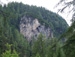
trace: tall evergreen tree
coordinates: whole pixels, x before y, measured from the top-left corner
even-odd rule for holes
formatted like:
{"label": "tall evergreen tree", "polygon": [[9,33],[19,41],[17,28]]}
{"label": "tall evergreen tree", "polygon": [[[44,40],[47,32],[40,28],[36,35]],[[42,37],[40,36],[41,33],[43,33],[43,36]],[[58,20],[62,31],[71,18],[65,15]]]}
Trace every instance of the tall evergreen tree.
{"label": "tall evergreen tree", "polygon": [[[73,11],[72,22],[71,26],[69,28],[66,33],[64,34],[63,35],[62,38],[66,38],[65,40],[66,40],[63,47],[65,51],[66,57],[74,57],[75,55],[74,53],[75,53],[75,47],[74,46],[75,46],[74,42],[75,43],[75,7],[74,6],[75,6],[75,0],[68,0],[67,2],[66,0],[60,0],[60,2],[58,3],[58,6],[59,4],[64,4],[64,7],[60,10],[61,12],[64,11],[64,9],[66,9],[68,7],[68,8],[71,8],[72,7],[72,9],[68,11]],[[63,3],[63,2],[65,2]],[[72,6],[73,6],[73,7]],[[69,13],[70,13],[70,12]]]}
{"label": "tall evergreen tree", "polygon": [[32,48],[33,57],[37,56],[44,57],[45,57],[45,47],[44,38],[42,34],[40,34],[37,39],[35,43]]}

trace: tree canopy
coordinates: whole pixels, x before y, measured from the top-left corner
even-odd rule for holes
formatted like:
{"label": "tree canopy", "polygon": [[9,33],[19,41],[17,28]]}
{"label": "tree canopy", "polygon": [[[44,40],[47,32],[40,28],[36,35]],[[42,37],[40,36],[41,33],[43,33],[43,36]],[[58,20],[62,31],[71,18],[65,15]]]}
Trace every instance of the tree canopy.
{"label": "tree canopy", "polygon": [[[68,25],[64,19],[60,16],[59,15],[48,10],[42,7],[33,6],[25,5],[22,3],[13,2],[11,3],[7,3],[9,4],[2,6],[1,4],[0,7],[0,57],[61,57],[66,56],[65,53],[67,54],[70,54],[70,56],[73,54],[68,53],[70,52],[66,53],[66,50],[67,48],[69,46],[63,48],[60,48],[63,46],[62,42],[61,44],[59,40],[57,43],[57,39],[59,38],[45,38],[41,33],[38,37],[37,40],[33,40],[30,42],[28,42],[24,36],[20,33],[19,28],[20,21],[21,17],[25,15],[25,16],[35,18],[37,18],[42,25],[45,23],[46,28],[47,27],[50,27],[54,34],[54,36],[58,37],[64,32],[65,32],[68,27]],[[65,45],[69,43],[69,42],[68,40],[65,44]],[[73,35],[75,34],[71,35],[71,36],[75,36]],[[71,46],[69,44],[70,48]],[[9,47],[10,45],[10,49]],[[64,48],[65,48],[66,48],[65,50]],[[52,47],[54,48],[51,48]]]}

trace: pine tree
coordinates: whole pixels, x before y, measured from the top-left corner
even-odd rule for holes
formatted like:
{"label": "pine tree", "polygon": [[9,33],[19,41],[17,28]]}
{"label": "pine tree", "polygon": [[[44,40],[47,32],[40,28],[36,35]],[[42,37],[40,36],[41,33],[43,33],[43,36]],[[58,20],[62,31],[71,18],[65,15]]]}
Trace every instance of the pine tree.
{"label": "pine tree", "polygon": [[2,57],[19,57],[18,53],[17,53],[14,49],[12,53],[11,48],[12,45],[9,45],[7,42],[6,47],[7,45],[7,50],[6,51],[2,53]]}
{"label": "pine tree", "polygon": [[[64,7],[59,11],[63,12],[67,7],[70,8],[72,7],[70,6],[73,6],[71,10],[69,10],[69,14],[72,10],[73,13],[72,18],[72,24],[71,25],[65,34],[62,34],[64,35],[60,38],[65,38],[66,41],[65,42],[63,46],[66,56],[67,57],[75,57],[75,53],[74,55],[75,51],[75,43],[74,45],[75,41],[75,0],[66,0],[68,1],[64,0],[59,0],[61,1],[57,4],[60,5],[58,4],[64,4]],[[63,3],[63,2],[64,2],[65,3]]]}
{"label": "pine tree", "polygon": [[33,56],[34,57],[38,54],[41,56],[39,57],[44,57],[45,55],[45,48],[44,44],[45,46],[44,42],[44,38],[42,34],[40,34],[37,39],[35,43],[32,48]]}

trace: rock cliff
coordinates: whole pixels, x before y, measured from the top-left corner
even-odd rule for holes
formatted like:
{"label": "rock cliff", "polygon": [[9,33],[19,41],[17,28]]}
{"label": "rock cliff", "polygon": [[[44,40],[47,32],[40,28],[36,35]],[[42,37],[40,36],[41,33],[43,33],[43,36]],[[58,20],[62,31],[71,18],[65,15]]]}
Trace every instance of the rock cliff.
{"label": "rock cliff", "polygon": [[40,24],[38,20],[39,19],[34,18],[36,19],[29,17],[23,16],[20,21],[20,33],[24,35],[24,36],[28,41],[32,40],[32,37],[36,38],[41,32],[45,37],[49,38],[47,37],[53,37],[51,30],[49,27],[47,28],[43,25]]}

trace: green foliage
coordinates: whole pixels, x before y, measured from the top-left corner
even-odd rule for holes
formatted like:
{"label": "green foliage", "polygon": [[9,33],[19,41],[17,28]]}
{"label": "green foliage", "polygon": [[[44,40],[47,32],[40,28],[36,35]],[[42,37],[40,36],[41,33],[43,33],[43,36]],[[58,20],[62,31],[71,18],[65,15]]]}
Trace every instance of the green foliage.
{"label": "green foliage", "polygon": [[[58,5],[61,4],[65,6],[60,10],[62,12],[67,8],[69,7],[70,8],[69,13],[72,11],[73,13],[72,18],[71,22],[72,20],[72,24],[66,32],[66,33],[63,34],[60,39],[64,38],[65,40],[65,42],[63,46],[66,56],[67,57],[75,57],[75,43],[74,45],[75,41],[75,16],[74,18],[75,14],[75,10],[74,12],[75,8],[74,9],[75,4],[75,0],[70,0],[72,1],[68,0],[69,1],[64,0],[60,0],[60,3],[59,1]],[[72,9],[71,7],[72,5]],[[63,2],[64,2],[64,3],[63,4]]]}
{"label": "green foliage", "polygon": [[13,3],[8,3],[7,7],[4,7],[2,8],[6,10],[11,13],[9,14],[13,17],[12,18],[10,18],[9,22],[10,21],[9,23],[14,26],[19,30],[19,26],[21,17],[24,16],[28,17],[37,18],[41,24],[47,26],[45,27],[50,27],[53,32],[54,32],[54,36],[55,36],[59,37],[60,35],[61,34],[66,31],[66,30],[68,27],[68,26],[65,20],[57,14],[47,10],[48,9],[46,9],[42,7],[33,6],[25,5],[23,3],[11,2]]}
{"label": "green foliage", "polygon": [[[47,39],[43,38],[43,36],[42,35],[39,35],[38,39],[35,42],[32,48],[32,52],[33,52],[32,57],[37,57],[38,56],[38,57],[65,57],[65,53],[64,50],[63,51],[62,44],[60,42],[57,42],[57,39],[54,38]],[[54,46],[53,45],[54,43],[57,43]],[[45,40],[44,39],[45,39]],[[53,47],[52,47],[53,46]]]}
{"label": "green foliage", "polygon": [[[66,55],[66,57],[70,57],[70,56],[74,57],[75,56],[74,52],[75,54],[75,43],[74,45],[75,41],[75,21],[69,28],[67,31],[62,37],[64,37],[66,41],[65,44],[66,45],[63,45],[64,50]],[[66,53],[66,51],[67,51],[67,52]]]}
{"label": "green foliage", "polygon": [[[8,53],[10,54],[10,50],[7,50],[7,49],[10,49],[8,47],[6,47],[6,43],[7,43],[11,45],[12,44],[12,48],[11,48],[12,50],[15,49],[17,53],[17,52],[20,53],[19,56],[23,57],[26,54],[26,52],[28,52],[28,49],[27,46],[29,45],[27,44],[28,42],[26,41],[26,39],[23,37],[23,35],[21,35],[18,28],[18,25],[19,24],[18,21],[19,19],[16,18],[19,18],[17,12],[16,15],[14,15],[15,13],[13,12],[13,10],[11,11],[10,5],[9,7],[6,7],[6,5],[4,5],[4,7],[0,7],[0,12],[1,14],[0,14],[0,57],[1,57],[1,54],[3,54],[6,51],[6,53],[5,54]],[[13,54],[13,56],[17,56]],[[6,55],[3,55],[3,56],[6,56]],[[15,51],[14,51],[15,54]],[[15,16],[17,16],[15,17]],[[17,23],[17,24],[16,24]]]}
{"label": "green foliage", "polygon": [[2,53],[1,57],[19,57],[18,53],[14,50],[13,49],[13,53],[11,49],[12,45],[9,45],[8,43],[6,44],[7,50],[4,50],[6,51]]}
{"label": "green foliage", "polygon": [[[42,34],[39,35],[37,40],[33,46],[32,50],[33,54],[33,57],[40,55],[40,57],[44,57],[45,53],[45,44],[44,46],[45,42],[44,44],[44,39]],[[38,53],[38,54],[37,55],[37,53]]]}
{"label": "green foliage", "polygon": [[9,51],[4,51],[6,52],[2,54],[2,57],[18,57],[20,56],[16,53],[15,49],[11,55],[11,50],[7,50]]}
{"label": "green foliage", "polygon": [[[64,48],[61,47],[61,43],[59,41],[57,44],[57,40],[54,38],[49,38],[45,39],[45,37],[41,34],[37,37],[39,38],[35,38],[37,39],[33,41],[33,40],[30,42],[27,41],[22,34],[20,34],[19,30],[19,26],[21,17],[25,16],[28,17],[37,18],[41,24],[47,26],[45,27],[50,27],[54,34],[54,36],[60,37],[58,36],[63,33],[67,28],[68,26],[65,20],[57,14],[47,10],[48,9],[46,9],[42,7],[31,6],[22,4],[23,3],[11,2],[13,3],[8,3],[8,5],[0,6],[0,57],[1,57],[1,53],[2,55],[2,57],[65,57],[65,54],[68,54],[73,57],[75,50],[73,53],[72,51],[74,48],[74,42],[73,39],[75,38],[75,34],[73,31],[72,34],[70,33],[68,40],[67,40]],[[71,32],[74,27],[74,24],[69,30],[70,31],[71,29]],[[71,51],[71,53],[70,51],[69,53],[70,48],[73,48]],[[67,50],[68,52],[64,52]],[[62,46],[64,46],[63,44]]]}
{"label": "green foliage", "polygon": [[7,43],[6,45],[8,49],[8,50],[5,51],[2,55],[2,57],[19,57],[18,53],[17,53],[14,49],[12,53],[11,49],[11,45],[10,45]]}
{"label": "green foliage", "polygon": [[39,57],[41,56],[37,53],[35,57]]}

